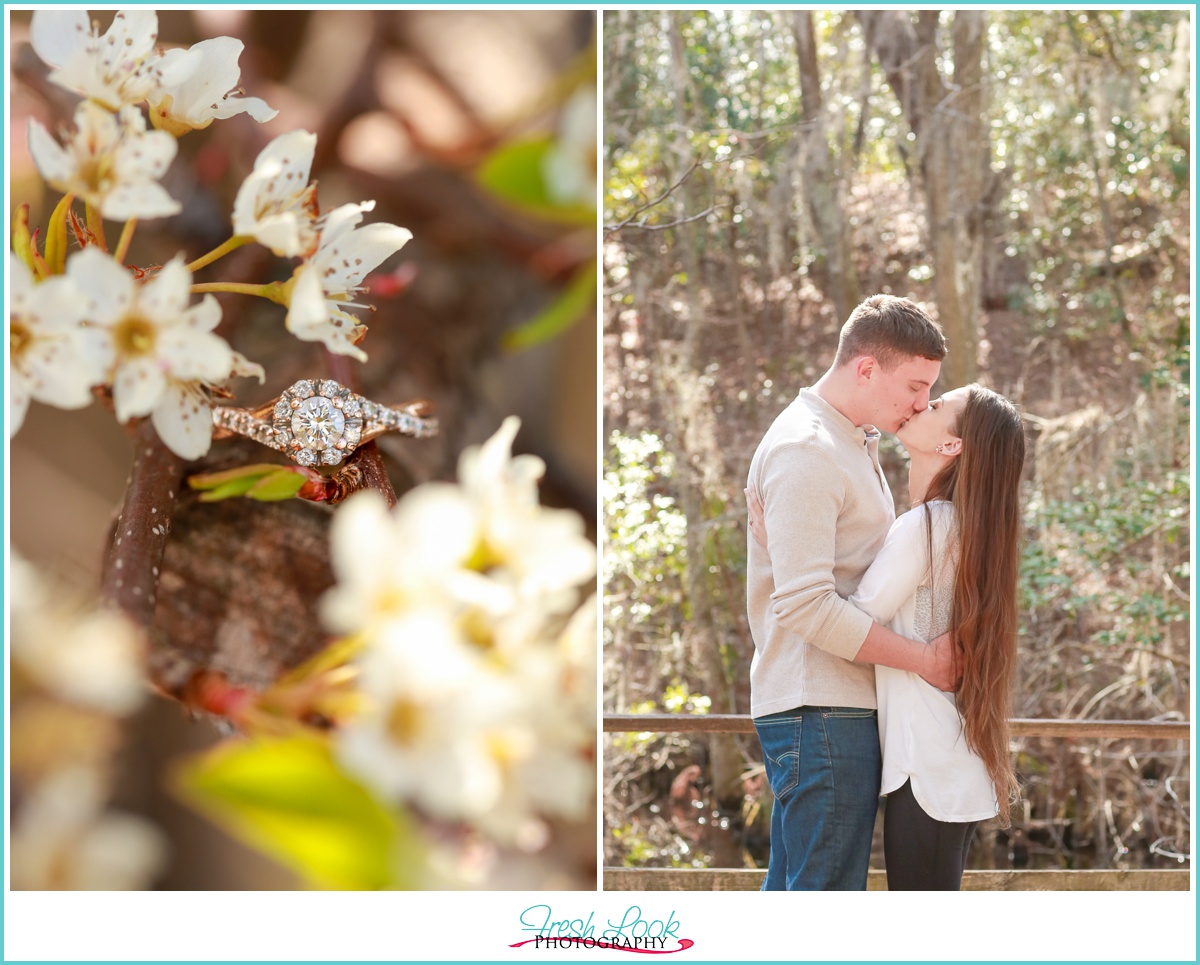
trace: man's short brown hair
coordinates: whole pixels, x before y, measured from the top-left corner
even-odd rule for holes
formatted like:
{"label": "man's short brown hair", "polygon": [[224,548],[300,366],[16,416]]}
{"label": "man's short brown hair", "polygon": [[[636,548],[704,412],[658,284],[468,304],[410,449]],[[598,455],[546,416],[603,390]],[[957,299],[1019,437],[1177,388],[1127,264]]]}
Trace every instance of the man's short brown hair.
{"label": "man's short brown hair", "polygon": [[947,355],[946,341],[941,328],[914,302],[906,298],[882,294],[877,294],[866,299],[853,311],[841,330],[835,365],[841,366],[857,357],[866,355],[875,358],[884,371],[890,371],[907,359],[917,357],[940,361]]}

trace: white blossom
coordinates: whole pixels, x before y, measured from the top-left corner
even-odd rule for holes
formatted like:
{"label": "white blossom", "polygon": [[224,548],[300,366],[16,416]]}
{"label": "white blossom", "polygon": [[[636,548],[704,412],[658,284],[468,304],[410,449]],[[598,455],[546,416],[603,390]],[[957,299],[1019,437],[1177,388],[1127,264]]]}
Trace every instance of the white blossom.
{"label": "white blossom", "polygon": [[105,788],[98,772],[77,766],[58,771],[39,783],[23,801],[12,825],[11,850],[12,888],[22,890],[140,890],[149,887],[165,865],[167,847],[164,835],[144,819],[122,812],[104,810]]}
{"label": "white blossom", "polygon": [[360,685],[367,705],[351,726],[340,728],[336,738],[337,756],[345,767],[386,800],[412,800],[439,817],[454,819],[478,817],[497,801],[502,791],[502,777],[489,754],[487,727],[495,713],[486,675],[462,642],[448,615],[430,607],[410,611],[377,635],[361,661]]}
{"label": "white blossom", "polygon": [[511,418],[484,446],[466,451],[460,461],[460,485],[426,484],[407,494],[391,512],[373,493],[355,496],[336,514],[331,534],[331,558],[337,583],[322,601],[321,616],[333,632],[361,635],[365,646],[358,660],[365,709],[340,727],[335,739],[341,764],[388,800],[407,800],[440,817],[466,821],[494,839],[534,850],[546,840],[545,816],[583,817],[594,795],[594,762],[585,753],[594,747],[595,600],[568,616],[578,599],[579,585],[594,574],[595,551],[575,514],[539,506],[536,486],[545,466],[537,457],[510,455],[519,422]]}
{"label": "white blossom", "polygon": [[232,221],[235,234],[254,239],[282,257],[307,256],[315,250],[318,238],[316,226],[317,211],[316,188],[308,183],[317,139],[314,134],[297,130],[275,137],[258,155],[251,173],[241,185],[235,199]]}
{"label": "white blossom", "polygon": [[146,697],[141,636],[127,618],[113,610],[84,608],[64,596],[63,590],[45,579],[32,565],[14,552],[11,559],[12,606],[11,610],[12,632],[11,643],[14,665],[46,691],[62,701],[124,717],[138,708]]}
{"label": "white blossom", "polygon": [[83,101],[75,112],[75,129],[65,147],[60,146],[40,122],[30,118],[28,132],[30,153],[40,173],[51,186],[81,198],[109,219],[152,218],[178,213],[180,206],[158,182],[176,155],[176,140],[166,132],[147,131],[144,118],[138,108],[124,107],[116,116],[91,101]]}
{"label": "white blossom", "polygon": [[[260,123],[273,119],[279,113],[259,98],[234,96],[240,76],[238,60],[244,48],[242,41],[229,37],[220,37],[202,41],[192,46],[188,52],[196,62],[187,76],[174,82],[157,84],[147,95],[151,122],[156,127],[178,136],[188,131],[206,128],[216,119],[228,118],[244,112]],[[185,51],[168,51],[163,60],[170,63]]]}
{"label": "white blossom", "polygon": [[[382,498],[367,491],[347,501],[337,512],[332,525],[330,546],[331,564],[338,581],[320,602],[323,622],[334,632],[346,634],[378,630],[419,604],[449,605],[447,585],[471,551],[474,536],[473,523],[454,487],[434,482],[410,491],[390,512]],[[404,546],[413,546],[415,552],[404,552]]]}
{"label": "white blossom", "polygon": [[191,274],[178,256],[142,284],[136,283],[130,273],[92,246],[71,257],[67,264],[67,275],[86,296],[86,320],[109,336],[106,348],[116,416],[122,423],[136,416],[149,415],[163,443],[183,458],[194,460],[209,450],[212,431],[211,407],[205,386],[224,384],[234,373],[263,375],[213,332],[222,317],[218,303],[208,294],[198,304],[190,305]]}
{"label": "white blossom", "polygon": [[362,282],[366,275],[407,243],[413,235],[406,229],[386,223],[375,223],[357,228],[363,213],[374,209],[374,201],[339,206],[321,220],[319,244],[314,254],[295,272],[286,323],[287,328],[301,340],[322,342],[331,352],[366,360],[367,356],[356,344],[363,334],[357,317],[343,309],[368,307],[352,300],[364,290]]}
{"label": "white blossom", "polygon": [[64,276],[53,276],[37,284],[27,266],[14,254],[10,254],[10,294],[9,327],[10,343],[9,393],[11,418],[10,435],[21,428],[31,399],[65,409],[82,408],[92,401],[91,387],[104,381],[103,341],[99,334],[82,327],[83,302],[73,284]]}
{"label": "white blossom", "polygon": [[542,508],[538,505],[537,482],[545,472],[544,461],[533,455],[512,456],[511,448],[520,424],[518,419],[509,416],[491,439],[477,449],[466,449],[459,460],[459,477],[464,497],[474,509],[477,531],[476,559],[472,564],[494,581],[499,581],[511,592],[513,608],[536,620],[542,612],[559,613],[575,601],[575,587],[595,574],[596,549],[584,534],[583,520],[574,512]]}
{"label": "white blossom", "polygon": [[154,52],[158,34],[157,14],[153,10],[137,9],[119,11],[103,36],[99,36],[97,26],[89,21],[86,10],[35,10],[31,23],[31,44],[40,58],[54,68],[48,77],[51,81],[113,111],[125,106],[140,103],[155,85],[175,85],[193,71],[199,60],[198,56],[175,56],[165,61]]}

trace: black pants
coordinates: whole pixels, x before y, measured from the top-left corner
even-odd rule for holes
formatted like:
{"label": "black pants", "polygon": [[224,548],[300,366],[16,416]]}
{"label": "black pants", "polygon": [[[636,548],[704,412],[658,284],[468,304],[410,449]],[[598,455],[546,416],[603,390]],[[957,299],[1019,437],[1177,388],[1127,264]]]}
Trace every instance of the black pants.
{"label": "black pants", "polygon": [[920,806],[912,793],[911,782],[907,783],[887,796],[884,819],[884,845],[888,890],[960,890],[970,845],[978,822],[952,823],[938,821],[930,817]]}

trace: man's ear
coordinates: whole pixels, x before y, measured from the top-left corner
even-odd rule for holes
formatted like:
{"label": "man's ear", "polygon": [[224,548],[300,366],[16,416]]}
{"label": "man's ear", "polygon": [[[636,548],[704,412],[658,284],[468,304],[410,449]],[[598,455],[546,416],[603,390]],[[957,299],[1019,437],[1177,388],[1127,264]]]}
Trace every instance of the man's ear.
{"label": "man's ear", "polygon": [[871,381],[876,371],[878,363],[874,357],[868,355],[864,355],[855,359],[854,363],[856,375],[859,381]]}

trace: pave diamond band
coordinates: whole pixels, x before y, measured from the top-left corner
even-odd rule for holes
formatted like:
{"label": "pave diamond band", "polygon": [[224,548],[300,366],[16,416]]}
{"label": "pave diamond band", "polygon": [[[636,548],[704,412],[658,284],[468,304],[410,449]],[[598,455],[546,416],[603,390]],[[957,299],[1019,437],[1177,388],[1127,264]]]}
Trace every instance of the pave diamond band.
{"label": "pave diamond band", "polygon": [[438,430],[436,419],[429,417],[429,404],[421,400],[394,407],[384,406],[366,399],[332,380],[300,380],[283,392],[278,399],[252,410],[221,406],[213,410],[214,440],[235,434],[245,436],[284,453],[301,466],[338,465],[361,444],[387,432],[395,432],[420,438],[435,435]]}

